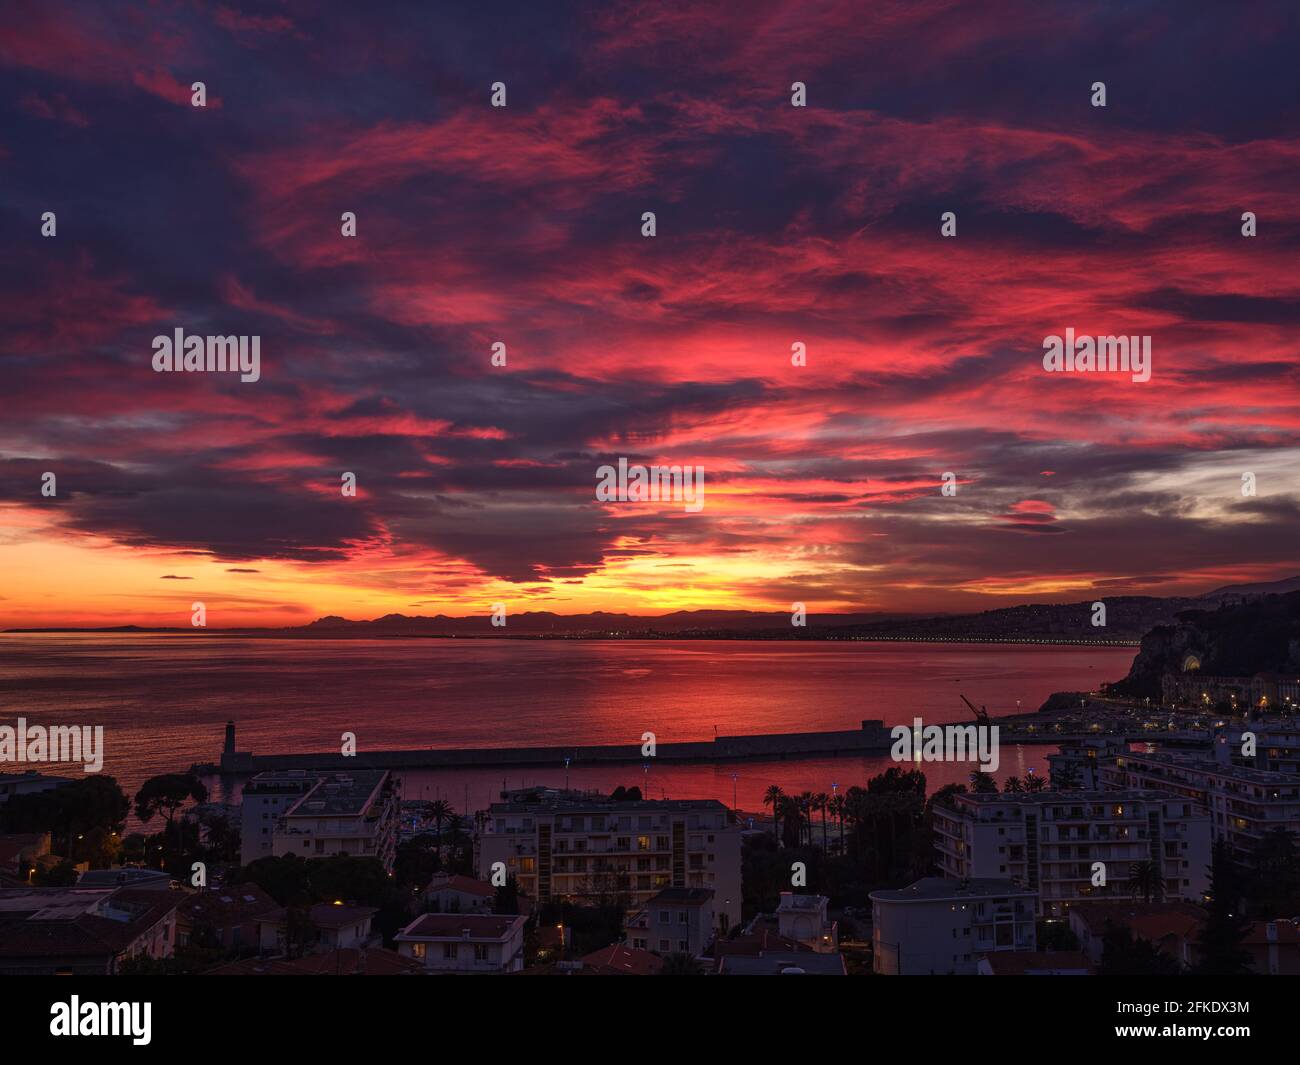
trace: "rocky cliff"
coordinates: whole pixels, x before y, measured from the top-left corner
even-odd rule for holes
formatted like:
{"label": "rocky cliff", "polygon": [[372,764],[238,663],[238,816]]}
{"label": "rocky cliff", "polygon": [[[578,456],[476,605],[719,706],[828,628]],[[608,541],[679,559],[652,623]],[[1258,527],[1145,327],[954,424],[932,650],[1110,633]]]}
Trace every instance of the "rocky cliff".
{"label": "rocky cliff", "polygon": [[1158,699],[1161,693],[1161,678],[1165,672],[1180,672],[1190,655],[1198,659],[1201,674],[1217,676],[1250,676],[1262,672],[1300,673],[1300,591],[1279,595],[1271,595],[1239,605],[1225,605],[1213,610],[1190,610],[1179,613],[1174,624],[1158,626],[1144,636],[1128,676],[1108,688],[1117,694]]}

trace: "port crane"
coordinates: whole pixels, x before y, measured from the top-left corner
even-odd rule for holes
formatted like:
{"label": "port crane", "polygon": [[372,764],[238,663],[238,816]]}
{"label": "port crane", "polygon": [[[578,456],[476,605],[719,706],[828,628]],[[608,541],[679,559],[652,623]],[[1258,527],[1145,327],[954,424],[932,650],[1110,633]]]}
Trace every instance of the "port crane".
{"label": "port crane", "polygon": [[977,720],[978,724],[982,726],[988,726],[990,723],[990,718],[986,707],[982,706],[977,709],[973,703],[961,693],[960,697],[970,710]]}

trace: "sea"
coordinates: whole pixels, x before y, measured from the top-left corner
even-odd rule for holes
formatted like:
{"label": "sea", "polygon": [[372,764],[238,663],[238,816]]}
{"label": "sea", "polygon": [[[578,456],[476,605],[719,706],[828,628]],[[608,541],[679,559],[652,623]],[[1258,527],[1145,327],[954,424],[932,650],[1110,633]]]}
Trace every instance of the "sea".
{"label": "sea", "polygon": [[[640,744],[648,731],[661,743],[739,734],[854,729],[863,721],[947,723],[973,720],[960,695],[998,715],[1036,710],[1054,690],[1091,690],[1125,675],[1136,650],[1124,647],[852,641],[540,640],[463,638],[305,639],[226,637],[213,634],[0,634],[0,724],[103,725],[104,769],[131,795],[147,777],[219,759],[226,721],[235,721],[238,749],[265,754],[339,750],[343,733],[354,733],[358,751],[402,748]],[[745,811],[760,812],[766,788],[775,783],[788,793],[844,791],[895,764],[882,756],[640,766],[411,771],[400,777],[405,799],[446,799],[458,811],[471,813],[497,800],[502,790],[537,784],[606,790],[635,785],[652,798],[715,798]],[[1004,746],[997,777],[1046,773],[1050,746]],[[928,789],[966,780],[971,766],[925,762]],[[213,800],[237,802],[241,779],[217,776],[206,780]],[[80,774],[80,766],[55,764],[42,770],[64,776]],[[4,763],[2,773],[31,767]]]}

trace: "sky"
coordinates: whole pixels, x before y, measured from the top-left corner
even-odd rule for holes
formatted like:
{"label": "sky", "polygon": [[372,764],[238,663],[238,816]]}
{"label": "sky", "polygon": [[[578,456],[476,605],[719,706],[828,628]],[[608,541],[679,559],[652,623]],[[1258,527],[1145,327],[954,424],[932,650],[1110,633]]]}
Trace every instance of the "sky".
{"label": "sky", "polygon": [[[210,627],[297,624],[322,616],[608,610],[644,614],[699,608],[944,612],[1125,594],[1184,594],[1300,573],[1300,72],[1300,15],[1293,4],[829,2],[585,4],[5,3],[0,20],[0,626],[188,624],[201,601]],[[154,336],[186,334],[260,336],[260,378],[153,370]],[[1045,336],[1149,335],[1152,376],[1045,372]],[[598,468],[618,463],[704,467],[704,505],[596,499]]]}

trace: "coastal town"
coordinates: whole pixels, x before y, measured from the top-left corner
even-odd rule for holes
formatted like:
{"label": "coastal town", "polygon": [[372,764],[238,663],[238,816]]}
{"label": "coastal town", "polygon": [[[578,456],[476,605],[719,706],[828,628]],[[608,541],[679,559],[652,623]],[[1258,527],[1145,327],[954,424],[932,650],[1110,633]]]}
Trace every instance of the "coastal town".
{"label": "coastal town", "polygon": [[[1146,643],[1128,678],[1101,692],[1054,696],[1039,713],[1000,719],[971,704],[973,732],[1001,727],[1001,744],[1050,743],[1049,773],[997,779],[972,758],[968,782],[928,789],[920,751],[856,786],[790,794],[774,779],[759,810],[743,810],[715,799],[651,798],[633,780],[606,793],[546,784],[505,790],[486,808],[459,812],[449,800],[404,797],[402,771],[355,759],[356,768],[247,762],[237,802],[215,801],[193,770],[152,777],[129,799],[109,775],[59,776],[32,769],[0,775],[0,972],[11,974],[323,975],[1137,975],[1300,974],[1300,672],[1207,673],[1201,663],[1230,656],[1211,633],[1298,610],[1300,592],[1189,618],[1183,636],[1201,643],[1178,660]],[[1155,679],[1143,660],[1176,661]],[[236,755],[233,723],[226,732],[227,754]]]}

